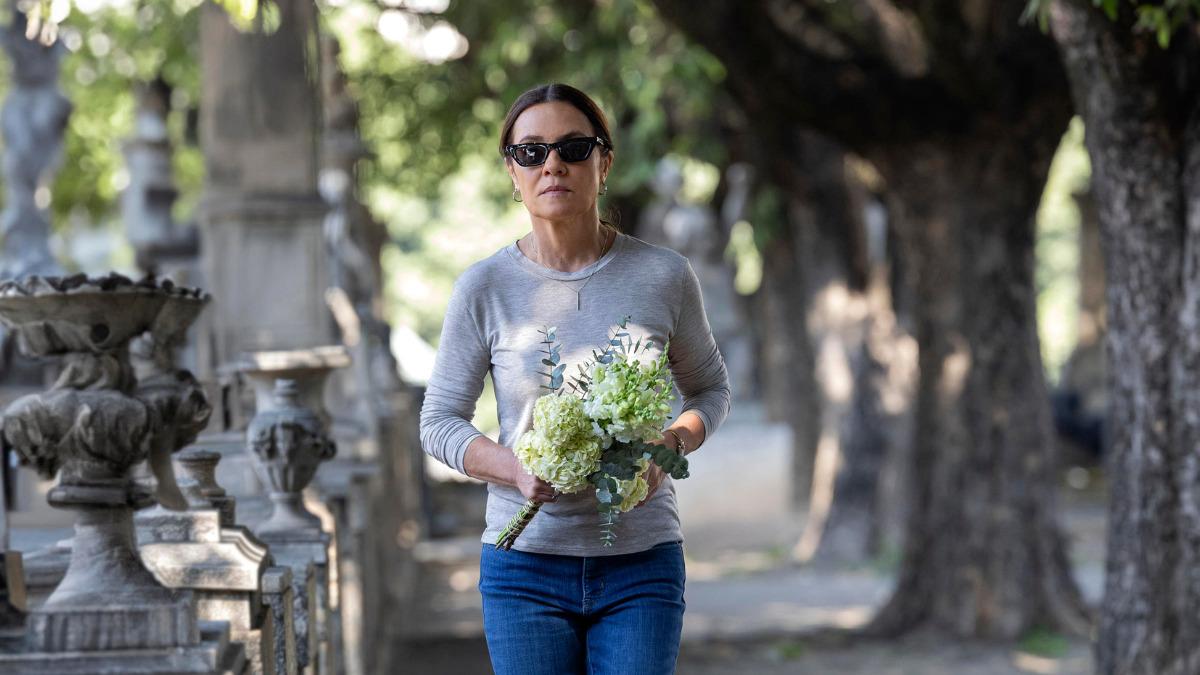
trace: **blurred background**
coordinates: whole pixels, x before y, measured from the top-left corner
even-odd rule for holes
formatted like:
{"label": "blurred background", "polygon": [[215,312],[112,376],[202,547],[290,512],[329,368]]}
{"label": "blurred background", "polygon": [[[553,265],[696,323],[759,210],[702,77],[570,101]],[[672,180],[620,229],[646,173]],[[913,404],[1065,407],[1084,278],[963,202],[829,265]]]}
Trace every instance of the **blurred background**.
{"label": "blurred background", "polygon": [[[376,601],[356,621],[348,672],[488,672],[476,584],[485,487],[426,458],[414,438],[420,390],[429,376],[452,283],[463,270],[529,231],[496,148],[507,105],[534,84],[565,81],[593,95],[612,121],[617,157],[603,202],[624,232],[685,254],[700,278],[709,320],[728,366],[735,395],[731,417],[692,460],[692,477],[678,484],[689,573],[681,673],[1092,673],[1093,618],[1104,591],[1108,451],[1105,262],[1084,127],[1048,23],[1051,2],[979,2],[628,0],[318,0],[47,0],[7,5],[3,97],[5,196],[0,262],[5,277],[41,271],[164,275],[212,290],[215,302],[183,357],[197,375],[228,399],[227,363],[246,350],[338,343],[349,347],[364,382],[385,369],[416,397],[401,419],[403,441],[362,451],[347,418],[340,452],[373,461],[390,452],[361,528],[370,561],[357,592]],[[71,520],[44,506],[45,483],[13,465],[9,497],[12,547],[28,551],[52,541]],[[1195,41],[1192,14],[1132,15],[1137,7],[1084,0],[1083,10],[1159,50],[1163,32]],[[7,401],[36,382],[8,344],[0,384]],[[475,425],[494,439],[499,429],[489,384],[478,406]],[[334,429],[353,394],[354,384],[333,384]],[[250,413],[224,412],[214,433],[237,433]]]}

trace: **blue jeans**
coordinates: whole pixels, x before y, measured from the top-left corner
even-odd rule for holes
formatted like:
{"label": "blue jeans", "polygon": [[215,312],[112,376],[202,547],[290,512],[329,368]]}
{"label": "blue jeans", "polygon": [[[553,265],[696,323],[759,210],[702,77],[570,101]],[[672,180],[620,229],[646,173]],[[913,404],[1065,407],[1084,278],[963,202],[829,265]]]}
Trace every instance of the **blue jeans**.
{"label": "blue jeans", "polygon": [[685,569],[681,543],[669,542],[638,553],[611,556],[583,557],[496,550],[490,543],[483,546],[479,587],[483,600],[484,625],[491,662],[496,675],[599,675],[604,674],[669,675],[674,672],[679,646],[684,608]]}

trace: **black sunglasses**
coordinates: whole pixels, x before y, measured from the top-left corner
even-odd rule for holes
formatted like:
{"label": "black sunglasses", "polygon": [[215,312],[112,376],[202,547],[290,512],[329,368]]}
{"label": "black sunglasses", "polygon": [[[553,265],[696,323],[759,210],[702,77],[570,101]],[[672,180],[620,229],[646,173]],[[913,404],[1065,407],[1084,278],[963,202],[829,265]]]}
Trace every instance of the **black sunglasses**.
{"label": "black sunglasses", "polygon": [[600,137],[581,137],[568,139],[554,143],[526,143],[505,146],[505,154],[509,156],[519,165],[523,167],[529,167],[543,165],[547,160],[551,149],[556,150],[563,161],[568,162],[579,162],[588,159],[594,148],[598,144],[607,148],[608,144]]}

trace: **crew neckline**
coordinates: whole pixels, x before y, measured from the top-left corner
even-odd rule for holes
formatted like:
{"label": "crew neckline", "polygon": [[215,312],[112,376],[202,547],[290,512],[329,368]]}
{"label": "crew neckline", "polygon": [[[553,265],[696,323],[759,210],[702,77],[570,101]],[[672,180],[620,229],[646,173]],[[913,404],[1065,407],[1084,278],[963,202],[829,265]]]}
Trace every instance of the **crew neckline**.
{"label": "crew neckline", "polygon": [[545,267],[529,258],[522,252],[515,241],[508,245],[505,250],[517,265],[523,269],[537,276],[562,281],[570,281],[579,280],[589,277],[597,272],[605,266],[623,249],[627,235],[618,232],[614,241],[605,254],[591,264],[573,272],[567,272]]}

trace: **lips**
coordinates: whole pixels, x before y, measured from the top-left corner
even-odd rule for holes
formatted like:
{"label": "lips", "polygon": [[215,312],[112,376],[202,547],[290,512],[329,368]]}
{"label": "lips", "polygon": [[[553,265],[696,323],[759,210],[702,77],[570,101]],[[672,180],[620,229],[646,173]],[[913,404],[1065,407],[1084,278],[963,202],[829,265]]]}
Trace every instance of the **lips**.
{"label": "lips", "polygon": [[562,193],[571,192],[568,188],[558,185],[554,185],[556,186],[551,186],[542,191],[540,194],[547,194]]}

